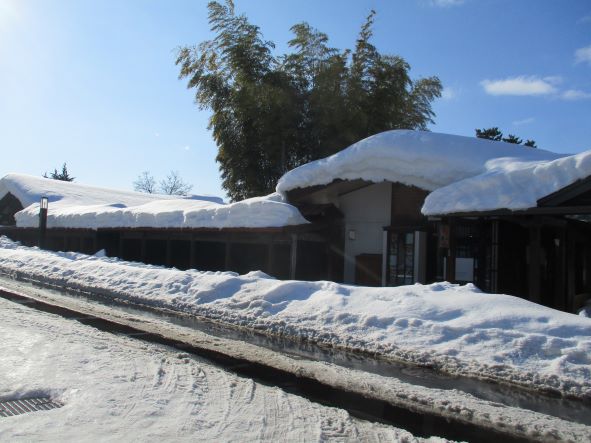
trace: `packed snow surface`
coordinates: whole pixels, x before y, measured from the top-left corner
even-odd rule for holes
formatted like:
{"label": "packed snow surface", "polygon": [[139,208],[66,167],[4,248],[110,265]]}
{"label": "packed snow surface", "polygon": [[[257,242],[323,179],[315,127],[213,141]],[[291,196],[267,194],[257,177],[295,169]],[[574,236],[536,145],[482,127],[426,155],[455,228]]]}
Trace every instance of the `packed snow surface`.
{"label": "packed snow surface", "polygon": [[473,284],[462,286],[446,283],[385,288],[354,287],[331,282],[279,281],[258,272],[241,275],[229,272],[182,271],[74,253],[57,253],[23,247],[3,237],[0,241],[0,271],[69,287],[82,289],[136,303],[193,313],[232,325],[256,329],[268,334],[279,334],[350,349],[374,352],[390,357],[416,363],[430,365],[449,372],[499,379],[539,388],[545,388],[576,396],[591,397],[591,319],[550,309],[513,296],[481,293]]}
{"label": "packed snow surface", "polygon": [[62,408],[19,415],[0,419],[0,441],[11,441],[216,441],[388,441],[418,442],[423,440],[401,429],[354,419],[345,411],[320,405],[270,386],[266,386],[224,371],[198,358],[167,348],[107,333],[50,314],[38,312],[4,300],[0,300],[0,334],[3,338],[2,355],[0,362],[0,401],[44,395],[64,404]]}
{"label": "packed snow surface", "polygon": [[278,182],[277,191],[283,193],[293,189],[328,184],[338,179],[345,180],[360,179],[377,183],[385,180],[418,187],[431,192],[421,211],[426,215],[430,215],[469,211],[482,211],[504,208],[514,210],[531,208],[537,206],[537,200],[591,174],[591,151],[570,156],[508,143],[470,137],[420,131],[394,130],[377,134],[360,141],[329,157],[306,164],[286,173]]}
{"label": "packed snow surface", "polygon": [[0,180],[0,200],[9,192],[20,201],[24,208],[14,216],[18,227],[37,227],[39,218],[39,203],[42,196],[49,197],[48,228],[87,228],[91,229],[120,227],[195,228],[238,228],[275,227],[303,224],[307,223],[296,208],[284,202],[280,196],[276,194],[264,197],[253,198],[226,205],[219,197],[202,196],[177,197],[106,189],[19,174],[9,174]]}

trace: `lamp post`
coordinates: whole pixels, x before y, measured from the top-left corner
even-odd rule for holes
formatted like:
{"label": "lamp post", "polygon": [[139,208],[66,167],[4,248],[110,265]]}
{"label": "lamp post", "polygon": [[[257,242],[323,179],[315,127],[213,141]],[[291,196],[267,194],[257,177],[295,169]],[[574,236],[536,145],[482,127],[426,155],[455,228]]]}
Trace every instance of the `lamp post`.
{"label": "lamp post", "polygon": [[39,223],[39,243],[38,245],[41,249],[45,248],[45,244],[47,224],[48,204],[48,197],[42,197],[40,202]]}

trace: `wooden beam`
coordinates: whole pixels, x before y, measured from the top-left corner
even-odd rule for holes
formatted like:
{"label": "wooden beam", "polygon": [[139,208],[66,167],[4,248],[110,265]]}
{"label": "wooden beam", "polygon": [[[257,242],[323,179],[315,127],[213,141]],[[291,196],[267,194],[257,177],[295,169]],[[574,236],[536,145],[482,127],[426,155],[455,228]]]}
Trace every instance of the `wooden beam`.
{"label": "wooden beam", "polygon": [[194,269],[195,267],[195,257],[196,251],[194,234],[191,234],[190,243],[190,257],[189,261],[190,261],[189,265],[190,269]]}
{"label": "wooden beam", "polygon": [[297,234],[292,234],[291,238],[292,238],[291,244],[290,265],[290,278],[291,280],[295,280],[296,276],[297,264],[297,248],[298,238]]}
{"label": "wooden beam", "polygon": [[529,300],[538,303],[541,301],[541,296],[540,292],[541,288],[541,260],[540,262],[541,254],[541,228],[538,226],[531,226],[529,229],[529,257],[528,280],[528,284]]}

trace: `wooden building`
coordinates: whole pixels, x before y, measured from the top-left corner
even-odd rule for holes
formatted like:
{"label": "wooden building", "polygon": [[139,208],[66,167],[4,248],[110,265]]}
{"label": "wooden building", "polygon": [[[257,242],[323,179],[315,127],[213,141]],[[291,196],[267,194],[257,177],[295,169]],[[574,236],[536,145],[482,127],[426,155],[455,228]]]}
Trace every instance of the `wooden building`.
{"label": "wooden building", "polygon": [[[176,205],[192,212],[192,226],[181,219],[161,225],[141,224],[160,215],[148,212],[130,227],[126,223],[75,228],[77,221],[69,226],[71,211],[57,212],[51,202],[46,248],[94,253],[104,248],[107,255],[132,261],[206,271],[262,271],[280,279],[325,280],[368,286],[393,286],[444,281],[474,284],[485,292],[510,294],[565,311],[575,312],[591,295],[591,152],[570,156],[498,142],[416,131],[388,131],[362,141],[329,158],[310,163],[287,173],[278,183],[279,197],[254,199],[257,206],[249,209],[244,201],[233,205],[246,205],[249,215],[244,225],[240,212],[232,212],[232,205],[219,205],[200,219],[199,214],[212,208],[182,200],[165,203],[165,211],[174,211]],[[40,234],[33,220],[34,200],[21,192],[13,192],[21,179],[38,192],[56,186],[50,181],[30,185],[31,178],[3,178],[0,182],[0,233],[28,245],[37,245]],[[131,202],[141,211],[154,203],[150,197],[119,193],[111,198],[105,189],[96,203],[107,215]],[[265,211],[270,208],[284,214],[278,219],[265,217]],[[81,221],[93,220],[92,212],[80,215]],[[62,183],[59,191],[65,196],[69,186]],[[20,214],[28,211],[28,218],[19,223]],[[483,210],[483,195],[489,206]],[[534,168],[542,166],[543,174]]]}

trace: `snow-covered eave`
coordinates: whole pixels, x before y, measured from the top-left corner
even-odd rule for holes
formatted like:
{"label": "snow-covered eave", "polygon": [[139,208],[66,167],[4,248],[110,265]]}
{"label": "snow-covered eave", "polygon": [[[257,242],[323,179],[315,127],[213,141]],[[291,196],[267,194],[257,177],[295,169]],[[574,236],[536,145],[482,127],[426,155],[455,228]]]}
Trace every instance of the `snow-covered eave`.
{"label": "snow-covered eave", "polygon": [[[133,231],[162,232],[168,232],[172,233],[177,232],[181,233],[202,232],[225,232],[280,233],[291,233],[308,232],[314,230],[310,222],[305,224],[300,224],[279,226],[253,227],[246,226],[242,227],[238,226],[232,227],[165,227],[143,226],[136,226],[132,227],[126,226],[81,227],[47,227],[48,231],[84,232],[91,231],[98,231],[102,232],[107,231]],[[0,230],[4,231],[9,230],[36,231],[38,227],[22,227],[14,225],[0,225]]]}

